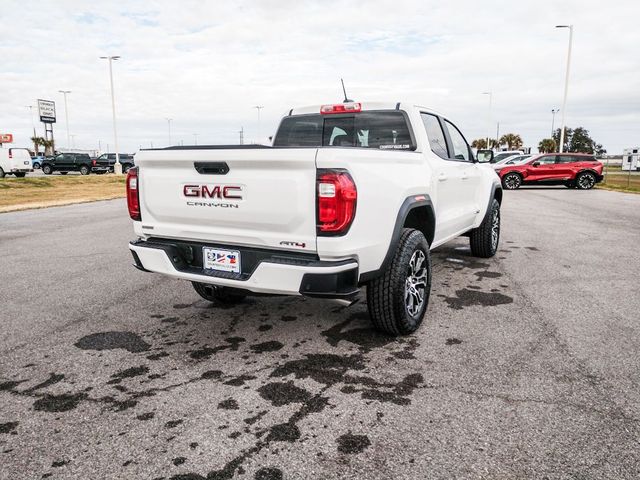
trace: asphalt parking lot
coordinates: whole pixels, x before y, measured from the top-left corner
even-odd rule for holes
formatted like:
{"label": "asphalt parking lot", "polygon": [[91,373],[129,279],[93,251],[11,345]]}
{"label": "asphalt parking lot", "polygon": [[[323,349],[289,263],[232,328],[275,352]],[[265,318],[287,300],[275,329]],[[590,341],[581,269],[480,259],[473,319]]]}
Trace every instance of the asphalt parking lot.
{"label": "asphalt parking lot", "polygon": [[464,478],[635,479],[640,477],[640,294],[638,290],[640,223],[640,196],[600,190],[578,191],[558,187],[505,192],[501,249],[491,260],[470,258],[466,238],[434,251],[434,284],[427,319],[416,335],[394,340],[371,331],[363,302],[348,308],[322,301],[299,298],[254,298],[234,308],[218,308],[200,299],[189,284],[134,270],[127,247],[132,231],[123,200],[0,214],[0,330],[0,478],[200,479],[383,479]]}

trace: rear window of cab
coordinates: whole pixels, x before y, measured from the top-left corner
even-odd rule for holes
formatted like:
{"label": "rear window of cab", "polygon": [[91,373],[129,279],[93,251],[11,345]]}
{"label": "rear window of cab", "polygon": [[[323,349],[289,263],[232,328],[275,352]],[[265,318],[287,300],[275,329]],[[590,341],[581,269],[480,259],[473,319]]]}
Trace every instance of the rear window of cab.
{"label": "rear window of cab", "polygon": [[335,114],[325,115],[317,114],[297,115],[285,117],[281,123],[273,143],[273,147],[326,147],[330,146],[368,148],[384,150],[415,150],[415,142],[406,116],[403,112],[395,110],[391,111],[372,111],[349,114]]}

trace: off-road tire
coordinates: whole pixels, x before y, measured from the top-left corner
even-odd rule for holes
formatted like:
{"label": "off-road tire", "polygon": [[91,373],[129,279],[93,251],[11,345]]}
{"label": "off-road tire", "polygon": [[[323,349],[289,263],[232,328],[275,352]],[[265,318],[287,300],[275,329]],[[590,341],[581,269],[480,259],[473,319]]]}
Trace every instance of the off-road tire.
{"label": "off-road tire", "polygon": [[221,287],[205,283],[196,282],[192,282],[193,287],[198,294],[204,299],[214,303],[233,304],[241,303],[246,297],[246,295],[238,292],[226,287]]}
{"label": "off-road tire", "polygon": [[489,258],[494,256],[498,249],[500,233],[500,203],[494,198],[491,203],[488,211],[479,227],[470,231],[470,242],[471,252],[473,256],[483,258]]}
{"label": "off-road tire", "polygon": [[586,190],[590,189],[594,187],[596,183],[596,176],[592,172],[583,172],[579,173],[576,177],[575,184],[577,189]]}
{"label": "off-road tire", "polygon": [[89,175],[90,173],[90,168],[85,165],[84,165],[80,167],[80,171],[81,175]]}
{"label": "off-road tire", "polygon": [[[414,229],[404,228],[397,249],[392,260],[382,275],[369,282],[367,286],[367,305],[372,322],[376,329],[392,335],[406,335],[416,331],[422,322],[429,302],[432,275],[429,245],[422,232]],[[424,263],[426,270],[425,285],[423,301],[419,310],[413,316],[408,311],[406,295],[407,283],[411,269],[410,264],[414,254],[419,251],[424,255]]]}
{"label": "off-road tire", "polygon": [[46,175],[50,175],[54,172],[53,171],[52,167],[48,165],[44,165],[42,168],[43,173]]}
{"label": "off-road tire", "polygon": [[17,172],[13,174],[18,178],[24,178],[26,174],[25,172]]}
{"label": "off-road tire", "polygon": [[502,185],[504,189],[513,190],[520,188],[522,184],[522,177],[520,174],[513,172],[506,174],[502,179]]}

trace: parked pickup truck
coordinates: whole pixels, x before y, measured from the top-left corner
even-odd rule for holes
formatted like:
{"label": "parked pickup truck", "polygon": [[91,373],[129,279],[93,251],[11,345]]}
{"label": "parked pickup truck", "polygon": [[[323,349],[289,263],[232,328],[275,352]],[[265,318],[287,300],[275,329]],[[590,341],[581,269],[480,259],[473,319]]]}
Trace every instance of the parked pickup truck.
{"label": "parked pickup truck", "polygon": [[[191,281],[198,295],[212,302],[239,302],[249,293],[298,295],[351,300],[365,286],[370,319],[377,328],[394,335],[411,333],[420,326],[428,304],[432,278],[430,250],[461,235],[469,236],[472,255],[491,258],[498,250],[502,188],[493,168],[479,163],[459,129],[445,117],[426,108],[404,103],[348,103],[291,109],[281,122],[271,146],[194,146],[144,150],[136,155],[137,167],[129,171],[126,184],[129,213],[138,239],[129,244],[137,268]],[[490,162],[493,154],[484,150],[481,161]]]}
{"label": "parked pickup truck", "polygon": [[[93,170],[96,173],[103,173],[107,171],[113,172],[116,159],[116,153],[104,153],[95,160]],[[119,156],[119,160],[122,166],[122,172],[127,173],[130,168],[134,166],[134,156],[130,154],[121,154]]]}

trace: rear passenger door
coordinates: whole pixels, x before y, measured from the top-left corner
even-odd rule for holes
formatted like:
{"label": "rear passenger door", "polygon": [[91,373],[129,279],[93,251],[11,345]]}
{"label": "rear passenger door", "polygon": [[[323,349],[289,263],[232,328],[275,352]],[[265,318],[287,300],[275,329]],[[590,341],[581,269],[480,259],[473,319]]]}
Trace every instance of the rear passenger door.
{"label": "rear passenger door", "polygon": [[465,187],[465,181],[463,180],[471,153],[467,152],[466,159],[462,153],[462,158],[457,158],[452,144],[448,139],[443,120],[433,113],[421,112],[422,119],[427,135],[431,151],[425,154],[432,168],[433,174],[432,188],[435,194],[433,199],[437,220],[434,242],[441,242],[459,233],[469,221],[465,219],[466,204],[461,192]]}
{"label": "rear passenger door", "polygon": [[559,180],[564,180],[572,178],[573,174],[573,170],[575,169],[577,160],[575,156],[566,154],[558,154],[554,170],[554,179]]}

